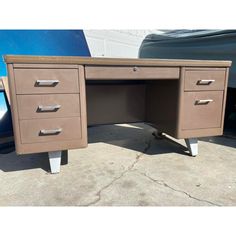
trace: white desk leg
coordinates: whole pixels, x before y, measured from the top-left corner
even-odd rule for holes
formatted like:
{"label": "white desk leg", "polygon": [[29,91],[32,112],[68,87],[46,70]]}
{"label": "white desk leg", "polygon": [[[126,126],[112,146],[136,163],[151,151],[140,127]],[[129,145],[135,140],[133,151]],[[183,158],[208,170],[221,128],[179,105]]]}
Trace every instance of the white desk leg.
{"label": "white desk leg", "polygon": [[51,171],[51,173],[59,173],[60,171],[61,160],[62,152],[60,151],[55,151],[51,152],[48,152],[49,159]]}
{"label": "white desk leg", "polygon": [[189,139],[185,139],[185,140],[187,147],[188,148],[191,155],[192,156],[196,156],[198,153],[198,142],[197,138],[187,138]]}

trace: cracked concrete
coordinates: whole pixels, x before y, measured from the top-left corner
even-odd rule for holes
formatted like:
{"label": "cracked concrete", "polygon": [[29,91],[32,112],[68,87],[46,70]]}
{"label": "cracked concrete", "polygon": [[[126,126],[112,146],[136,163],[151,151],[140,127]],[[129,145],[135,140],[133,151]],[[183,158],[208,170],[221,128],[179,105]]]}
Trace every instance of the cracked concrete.
{"label": "cracked concrete", "polygon": [[194,158],[189,156],[182,140],[178,141],[165,139],[156,139],[152,134],[154,129],[148,125],[142,124],[124,125],[95,126],[89,129],[89,145],[87,149],[69,150],[69,164],[61,166],[61,174],[53,175],[48,173],[49,164],[46,153],[17,157],[14,152],[1,151],[0,158],[0,206],[6,206],[236,206],[236,140],[232,138],[216,137],[204,138],[199,141],[199,155]]}
{"label": "cracked concrete", "polygon": [[138,172],[143,175],[152,181],[158,184],[159,185],[165,186],[166,187],[172,190],[177,192],[182,193],[188,196],[188,197],[201,202],[209,204],[215,206],[221,206],[221,205],[208,201],[209,200],[200,199],[190,195],[190,194],[182,190],[178,190],[170,186],[162,180],[158,180],[154,179],[146,174],[147,173]]}
{"label": "cracked concrete", "polygon": [[96,197],[97,196],[99,197],[94,201],[93,201],[85,206],[89,206],[97,204],[101,199],[101,195],[104,190],[108,188],[116,181],[120,179],[128,172],[133,169],[133,168],[138,162],[142,156],[144,154],[145,154],[150,147],[151,145],[151,140],[149,140],[149,141],[145,143],[147,144],[143,151],[143,152],[140,153],[136,155],[136,157],[133,163],[129,166],[128,167],[127,169],[120,174],[121,175],[115,178],[109,183],[101,189],[96,193]]}

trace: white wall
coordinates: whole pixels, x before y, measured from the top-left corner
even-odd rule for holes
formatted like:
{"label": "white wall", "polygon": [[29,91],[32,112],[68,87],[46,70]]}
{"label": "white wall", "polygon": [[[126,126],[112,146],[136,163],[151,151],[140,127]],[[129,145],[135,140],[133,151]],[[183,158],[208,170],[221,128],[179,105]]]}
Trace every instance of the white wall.
{"label": "white wall", "polygon": [[84,32],[91,54],[91,56],[96,57],[121,57],[138,58],[138,51],[142,41],[145,37],[147,35],[154,32],[157,33],[161,33],[161,31],[155,30],[84,30]]}

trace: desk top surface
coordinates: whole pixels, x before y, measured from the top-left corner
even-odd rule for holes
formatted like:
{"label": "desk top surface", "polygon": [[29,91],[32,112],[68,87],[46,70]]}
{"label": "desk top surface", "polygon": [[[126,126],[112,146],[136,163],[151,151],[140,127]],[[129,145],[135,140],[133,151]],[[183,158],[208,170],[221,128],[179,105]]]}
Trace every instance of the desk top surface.
{"label": "desk top surface", "polygon": [[37,63],[46,64],[69,64],[92,65],[100,65],[129,66],[169,66],[174,67],[178,66],[182,66],[199,67],[197,66],[206,67],[210,67],[208,66],[217,67],[230,67],[232,62],[231,61],[215,60],[194,60],[172,59],[145,59],[123,58],[104,58],[88,57],[66,56],[40,56],[18,55],[5,55],[4,59],[6,63],[24,63],[39,64]]}

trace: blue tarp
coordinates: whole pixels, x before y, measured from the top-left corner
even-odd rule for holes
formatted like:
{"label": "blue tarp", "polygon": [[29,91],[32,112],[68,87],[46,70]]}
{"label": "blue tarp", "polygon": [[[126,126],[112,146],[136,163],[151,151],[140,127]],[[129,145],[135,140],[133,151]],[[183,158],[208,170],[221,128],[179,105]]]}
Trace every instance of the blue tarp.
{"label": "blue tarp", "polygon": [[[28,55],[50,55],[57,56],[55,55],[66,56],[90,56],[89,50],[84,34],[82,30],[0,30],[0,76],[7,76],[6,66],[3,60],[3,55],[9,54]],[[7,134],[12,132],[11,116],[4,92],[0,92],[0,137]]]}

